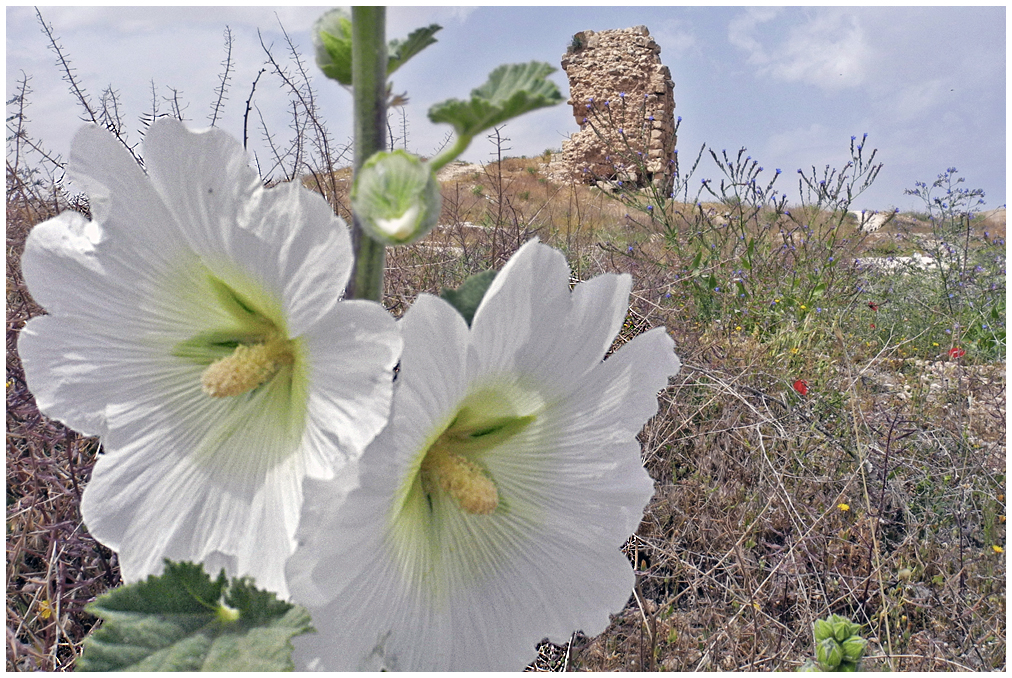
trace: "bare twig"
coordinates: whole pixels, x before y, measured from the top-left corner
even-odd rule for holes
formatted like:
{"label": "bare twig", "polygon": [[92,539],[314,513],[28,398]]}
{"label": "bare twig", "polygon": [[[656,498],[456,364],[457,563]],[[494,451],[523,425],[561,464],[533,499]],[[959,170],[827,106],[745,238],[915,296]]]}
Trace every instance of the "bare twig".
{"label": "bare twig", "polygon": [[232,69],[232,54],[233,38],[229,27],[226,26],[224,32],[225,48],[226,54],[222,64],[224,70],[220,77],[220,81],[219,86],[215,88],[215,93],[217,97],[212,107],[212,111],[210,115],[210,126],[215,126],[225,101],[228,88],[228,84]]}

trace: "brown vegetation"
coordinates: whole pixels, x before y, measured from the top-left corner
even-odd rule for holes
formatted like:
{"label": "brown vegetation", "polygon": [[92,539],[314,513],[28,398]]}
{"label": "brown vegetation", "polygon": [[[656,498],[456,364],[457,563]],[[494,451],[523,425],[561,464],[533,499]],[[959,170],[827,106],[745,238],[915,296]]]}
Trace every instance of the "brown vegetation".
{"label": "brown vegetation", "polygon": [[[660,411],[641,434],[644,461],[658,488],[639,530],[625,546],[638,575],[635,594],[604,634],[593,639],[576,634],[566,646],[542,645],[532,670],[792,670],[812,653],[811,622],[835,612],[861,623],[870,642],[868,668],[993,670],[1005,667],[1005,560],[994,549],[1004,545],[1005,379],[1003,363],[972,364],[908,358],[859,329],[861,312],[853,308],[845,323],[796,325],[763,338],[698,321],[691,300],[668,296],[670,273],[658,264],[665,241],[634,223],[620,204],[587,187],[555,184],[538,159],[511,158],[445,182],[442,226],[419,244],[389,251],[385,305],[399,315],[420,292],[436,293],[487,267],[499,267],[524,242],[534,236],[566,252],[577,280],[606,272],[631,271],[636,283],[627,321],[616,345],[653,326],[667,326],[685,366],[660,398]],[[34,195],[9,174],[7,212],[7,639],[8,670],[70,669],[94,620],[82,606],[118,580],[115,556],[89,538],[78,514],[78,501],[99,446],[39,414],[24,382],[16,349],[17,334],[27,319],[41,312],[25,290],[18,262],[30,226],[70,206],[66,199]],[[804,398],[790,388],[796,374],[813,384]]]}

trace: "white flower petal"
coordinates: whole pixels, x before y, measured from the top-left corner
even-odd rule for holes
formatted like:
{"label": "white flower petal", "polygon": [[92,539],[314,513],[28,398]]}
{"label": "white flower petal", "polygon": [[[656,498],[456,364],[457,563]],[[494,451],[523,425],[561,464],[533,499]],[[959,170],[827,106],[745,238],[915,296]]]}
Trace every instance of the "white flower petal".
{"label": "white flower petal", "polygon": [[[233,575],[254,575],[259,585],[287,595],[282,565],[294,546],[304,478],[332,478],[355,469],[352,462],[386,423],[401,340],[394,320],[377,305],[366,302],[338,303],[351,268],[350,240],[346,228],[321,198],[295,184],[265,190],[248,167],[240,145],[219,131],[192,134],[176,121],[157,121],[150,129],[144,147],[149,180],[108,132],[88,126],[74,138],[70,172],[89,189],[95,222],[69,212],[36,227],[28,238],[23,263],[29,288],[51,315],[28,322],[19,345],[29,383],[43,411],[84,432],[101,435],[104,450],[82,499],[82,513],[93,536],[118,551],[127,582],[161,571],[163,557],[223,564]],[[213,398],[202,391],[202,375],[211,363],[228,356],[238,346],[271,347],[276,362],[238,394]]]}
{"label": "white flower petal", "polygon": [[[318,358],[313,361],[310,380],[319,386],[310,394],[309,415],[318,428],[331,431],[348,457],[357,457],[387,423],[393,387],[391,375],[401,351],[402,342],[399,332],[395,331],[392,317],[378,305],[370,302],[352,300],[341,303],[329,315],[314,326],[312,334],[307,337],[307,351]],[[382,372],[376,369],[377,364],[383,366]]]}
{"label": "white flower petal", "polygon": [[[601,361],[623,322],[632,282],[629,275],[605,274],[577,285],[570,295],[569,288],[569,270],[562,253],[532,240],[519,249],[493,282],[475,315],[473,324],[474,344],[482,354],[482,365],[485,370],[510,369],[532,374],[552,374],[559,390],[563,392]],[[510,280],[508,287],[498,282]],[[515,361],[508,365],[503,362],[509,359]]]}
{"label": "white flower petal", "polygon": [[137,463],[136,455],[129,451],[105,456],[96,467],[82,500],[81,511],[90,532],[103,543],[118,552],[123,581],[132,582],[162,571],[164,558],[202,562],[215,553],[228,555],[229,573],[254,576],[258,586],[287,597],[287,588],[280,565],[294,547],[294,536],[301,499],[301,478],[296,457],[271,470],[251,492],[230,491],[198,465],[167,454],[153,460],[146,449],[146,465]]}
{"label": "white flower petal", "polygon": [[32,320],[19,335],[19,352],[40,409],[85,434],[100,435],[106,431],[105,413],[99,404],[105,397],[116,398],[114,390],[107,395],[95,393],[92,381],[129,384],[135,362],[144,356],[146,348],[123,338],[142,332],[143,320],[138,310],[142,299],[138,277],[122,267],[118,256],[106,257],[98,253],[109,248],[105,230],[76,213],[66,212],[34,228],[27,242],[22,261],[26,281],[34,297],[52,315]]}
{"label": "white flower petal", "polygon": [[[187,245],[162,197],[123,146],[107,131],[95,125],[87,125],[76,133],[72,142],[67,174],[88,194],[90,209],[94,223],[103,233],[103,266],[116,266],[118,279],[120,269],[131,272],[136,279],[144,280],[148,270],[163,270]],[[153,128],[163,126],[168,121],[159,121]]]}
{"label": "white flower petal", "polygon": [[[636,434],[657,407],[656,395],[679,366],[663,328],[644,334],[601,362],[624,317],[630,282],[627,276],[604,276],[569,291],[566,261],[541,244],[528,244],[498,273],[469,330],[444,301],[422,296],[400,323],[406,343],[389,426],[372,443],[361,460],[360,486],[352,490],[321,482],[308,494],[300,527],[300,545],[287,566],[293,599],[310,608],[318,634],[294,639],[297,666],[333,670],[390,668],[412,670],[518,670],[534,658],[536,643],[545,637],[563,643],[575,629],[598,634],[630,596],[634,576],[619,547],[638,524],[654,486],[641,464]],[[497,505],[488,515],[463,511],[457,497],[435,480],[423,480],[423,459],[429,449],[451,450],[488,474],[496,489]]]}
{"label": "white flower petal", "polygon": [[[351,270],[351,240],[348,232],[324,199],[292,182],[266,191],[249,166],[240,144],[216,128],[195,134],[176,121],[168,121],[149,132],[144,144],[149,153],[149,173],[190,240],[192,246],[212,269],[216,258],[240,264],[247,275],[254,272],[263,277],[257,281],[268,289],[284,290],[282,297],[291,333],[301,335],[309,324],[326,314],[342,295]],[[292,223],[332,223],[332,227],[307,232],[291,229]]]}
{"label": "white flower petal", "polygon": [[259,202],[263,195],[261,183],[249,166],[245,154],[235,140],[220,130],[214,129],[197,132],[188,131],[179,121],[166,120],[147,132],[144,143],[147,171],[152,183],[177,222],[183,227],[193,249],[198,252],[216,252],[232,254],[230,245],[233,238],[239,237],[259,220],[254,214],[262,209]]}
{"label": "white flower petal", "polygon": [[569,268],[562,254],[533,240],[519,249],[496,276],[475,313],[471,327],[476,337],[474,344],[482,354],[482,366],[490,371],[514,369],[513,361],[530,352],[522,350],[535,342],[541,343],[544,331],[555,335],[558,320],[566,316],[570,307]]}

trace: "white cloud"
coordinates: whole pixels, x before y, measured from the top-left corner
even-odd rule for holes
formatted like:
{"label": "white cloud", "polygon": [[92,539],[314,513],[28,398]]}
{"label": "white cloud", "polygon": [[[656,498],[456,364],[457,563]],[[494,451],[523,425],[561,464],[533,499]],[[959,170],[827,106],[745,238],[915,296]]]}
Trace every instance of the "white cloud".
{"label": "white cloud", "polygon": [[666,21],[658,27],[651,29],[651,36],[662,49],[661,55],[662,61],[680,57],[697,47],[698,44],[693,26],[689,22],[675,19]]}
{"label": "white cloud", "polygon": [[387,15],[387,28],[389,37],[394,38],[405,36],[415,29],[435,23],[445,26],[451,23],[464,24],[477,7],[427,7],[405,6],[394,6],[389,8]]}
{"label": "white cloud", "polygon": [[909,82],[887,96],[882,97],[882,103],[897,121],[906,121],[917,118],[939,107],[943,99],[943,95],[948,93],[948,89],[940,78],[930,80]]}
{"label": "white cloud", "polygon": [[825,126],[819,123],[813,123],[805,127],[801,127],[770,135],[767,142],[767,152],[772,155],[783,156],[809,156],[821,155],[831,145],[828,140],[830,132]]}
{"label": "white cloud", "polygon": [[[748,62],[758,66],[757,74],[785,81],[810,84],[832,91],[863,85],[872,61],[873,48],[856,15],[842,10],[812,10],[799,17],[795,9],[788,13],[760,8],[750,9],[731,20],[728,27],[728,39],[734,45],[748,52]],[[758,36],[760,27],[775,19],[779,19],[766,36]]]}
{"label": "white cloud", "polygon": [[728,39],[733,45],[750,52],[749,62],[764,64],[770,61],[762,46],[752,35],[758,26],[771,20],[782,12],[778,9],[760,7],[758,8],[750,8],[735,17],[729,22],[728,31]]}
{"label": "white cloud", "polygon": [[777,162],[782,163],[781,168],[791,181],[796,180],[791,176],[798,168],[810,174],[812,167],[812,159],[819,158],[822,166],[815,166],[820,173],[827,163],[838,168],[843,166],[849,160],[849,140],[840,138],[836,131],[820,123],[813,123],[807,126],[795,128],[771,135],[766,141],[763,157],[775,158]]}

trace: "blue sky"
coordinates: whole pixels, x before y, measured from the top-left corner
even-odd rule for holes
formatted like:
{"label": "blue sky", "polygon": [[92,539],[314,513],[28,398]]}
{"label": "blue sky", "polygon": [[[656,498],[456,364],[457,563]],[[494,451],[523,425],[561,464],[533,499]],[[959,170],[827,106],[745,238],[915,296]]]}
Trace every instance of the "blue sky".
{"label": "blue sky", "polygon": [[[675,82],[676,113],[683,117],[678,144],[682,157],[695,156],[701,144],[735,153],[743,145],[771,173],[777,167],[785,172],[777,187],[796,195],[796,169],[845,164],[851,135],[867,134],[885,166],[875,185],[855,202],[856,209],[918,208],[918,200],[902,192],[916,181],[930,181],[949,166],[958,168],[968,187],[985,189],[988,208],[1002,206],[1006,199],[1006,7],[944,8],[905,7],[801,8],[745,7],[409,7],[391,7],[388,16],[388,38],[402,37],[418,26],[441,23],[438,41],[393,75],[394,90],[408,92],[409,149],[425,155],[434,151],[448,128],[429,123],[425,114],[432,104],[451,97],[463,98],[501,63],[540,60],[557,66],[574,32],[647,25]],[[351,95],[314,71],[309,29],[323,7],[196,7],[41,7],[93,100],[110,84],[119,92],[131,140],[139,140],[139,115],[150,108],[152,79],[160,98],[175,88],[188,105],[183,114],[192,127],[206,126],[221,68],[224,27],[232,28],[236,70],[220,127],[239,137],[249,88],[265,60],[256,29],[281,57],[286,56],[279,21],[308,60],[328,128],[340,143],[351,135]],[[31,76],[30,132],[63,158],[81,119],[31,7],[7,7],[7,99],[22,71]],[[577,128],[569,107],[562,105],[512,120],[503,132],[510,139],[508,155],[533,155],[557,147]],[[286,102],[278,78],[265,74],[257,87],[256,101],[273,133],[287,135]],[[489,160],[494,146],[479,137],[463,158],[476,162]],[[696,176],[719,178],[715,166],[705,158]],[[566,96],[569,86],[561,69],[552,76]]]}

